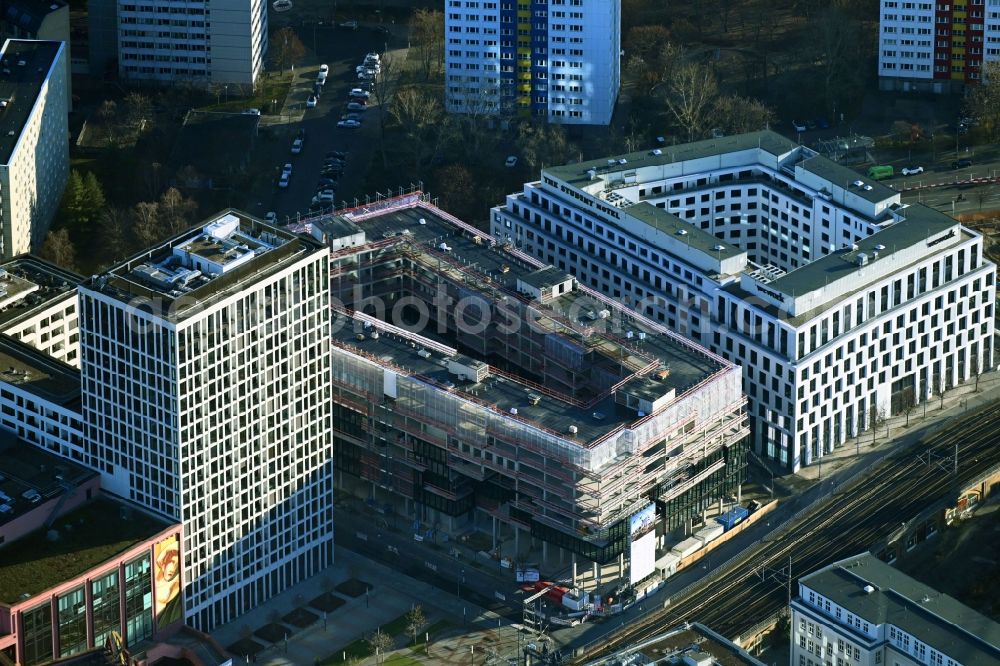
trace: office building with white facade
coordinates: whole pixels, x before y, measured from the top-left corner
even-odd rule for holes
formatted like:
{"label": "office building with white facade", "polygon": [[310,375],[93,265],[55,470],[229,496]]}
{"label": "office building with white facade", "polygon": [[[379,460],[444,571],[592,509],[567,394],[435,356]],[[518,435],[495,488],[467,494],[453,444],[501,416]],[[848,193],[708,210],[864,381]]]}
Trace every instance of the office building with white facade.
{"label": "office building with white facade", "polygon": [[868,553],[836,562],[798,580],[798,595],[791,603],[791,666],[856,666],[1000,666],[1000,625],[955,600],[900,572]]}
{"label": "office building with white facade", "polygon": [[118,73],[125,81],[145,81],[166,84],[185,82],[201,84],[233,84],[252,90],[263,68],[268,38],[267,7],[265,0],[207,0],[197,3],[180,4],[159,0],[118,0],[117,9],[118,36]]}
{"label": "office building with white facade", "polygon": [[956,0],[949,2],[926,0],[880,0],[879,79],[881,89],[940,93],[959,92],[967,85],[975,85],[981,81],[984,64],[1000,59],[1000,4],[993,0]]}
{"label": "office building with white facade", "polygon": [[676,330],[742,367],[757,451],[796,471],[884,419],[993,367],[992,342],[995,265],[984,258],[982,237],[948,216],[923,205],[901,203],[899,194],[768,130],[545,169],[540,178],[492,210],[491,233],[497,239],[574,274],[578,280]]}
{"label": "office building with white facade", "polygon": [[68,49],[66,43],[53,41],[7,40],[0,53],[0,190],[3,194],[0,204],[0,257],[10,258],[39,247],[57,210],[68,178],[69,166],[68,96],[69,84]]}
{"label": "office building with white facade", "polygon": [[241,213],[229,210],[79,286],[82,405],[85,445],[102,475],[103,488],[184,525],[185,614],[190,625],[205,631],[231,620],[328,566],[333,560],[333,474],[331,463],[329,252],[316,242],[266,226]]}
{"label": "office building with white facade", "polygon": [[480,0],[448,0],[445,9],[445,108],[452,113],[544,118],[551,123],[605,125],[610,123],[620,86],[620,34],[621,0],[504,0],[491,2]]}

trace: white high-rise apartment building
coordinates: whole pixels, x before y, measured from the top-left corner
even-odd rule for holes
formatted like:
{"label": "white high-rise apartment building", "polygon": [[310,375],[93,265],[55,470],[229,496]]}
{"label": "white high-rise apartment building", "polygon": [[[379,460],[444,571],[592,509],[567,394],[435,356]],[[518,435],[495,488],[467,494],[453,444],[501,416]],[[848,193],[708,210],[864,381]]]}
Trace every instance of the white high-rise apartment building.
{"label": "white high-rise apartment building", "polygon": [[199,2],[174,3],[163,0],[118,0],[118,60],[120,76],[127,80],[143,80],[169,83],[185,81],[253,86],[262,70],[268,40],[267,6],[265,0],[203,0]]}
{"label": "white high-rise apartment building", "polygon": [[891,567],[869,553],[836,562],[798,580],[798,597],[791,601],[791,666],[961,666],[1000,666],[1000,625],[949,597]]}
{"label": "white high-rise apartment building", "polygon": [[682,333],[743,368],[755,449],[796,471],[882,420],[993,367],[995,265],[983,257],[983,238],[949,216],[920,204],[902,204],[898,193],[768,130],[551,168],[491,212],[491,235],[574,275],[581,282]]}
{"label": "white high-rise apartment building", "polygon": [[187,622],[203,631],[231,620],[326,567],[333,561],[333,476],[331,454],[329,252],[315,242],[269,227],[231,210],[82,284],[80,288],[80,333],[83,418],[87,445],[101,462],[102,487],[184,524],[184,593]]}
{"label": "white high-rise apartment building", "polygon": [[0,256],[10,258],[39,247],[57,210],[68,178],[69,167],[68,96],[68,49],[64,42],[28,40],[6,40],[0,53],[2,64],[0,78],[0,225]]}
{"label": "white high-rise apartment building", "polygon": [[1000,59],[1000,2],[996,0],[881,0],[880,15],[879,74],[880,89],[942,93],[961,91],[966,85],[978,83],[982,77],[984,64]]}
{"label": "white high-rise apartment building", "polygon": [[621,0],[503,0],[496,2],[477,0],[448,0],[446,4],[446,107],[449,112],[483,115],[500,114],[505,116],[542,117],[553,123],[606,125],[610,123],[620,86],[620,34]]}

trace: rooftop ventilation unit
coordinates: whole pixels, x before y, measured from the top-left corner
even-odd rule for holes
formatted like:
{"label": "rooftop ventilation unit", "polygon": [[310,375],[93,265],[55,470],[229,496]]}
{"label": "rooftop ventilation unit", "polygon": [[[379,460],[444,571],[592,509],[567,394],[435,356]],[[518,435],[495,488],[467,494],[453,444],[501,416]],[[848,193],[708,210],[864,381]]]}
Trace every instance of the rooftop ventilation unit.
{"label": "rooftop ventilation unit", "polygon": [[591,181],[595,180],[597,176],[597,172],[596,169],[588,169],[587,172],[588,176]]}
{"label": "rooftop ventilation unit", "polygon": [[860,253],[856,256],[855,261],[858,266],[866,266],[869,262],[869,256],[865,253]]}
{"label": "rooftop ventilation unit", "polygon": [[627,164],[627,160],[623,158],[619,160],[618,159],[618,164],[621,165],[625,165]]}
{"label": "rooftop ventilation unit", "polygon": [[567,432],[572,435],[574,435],[578,433],[578,427],[575,425],[569,425],[567,428]]}
{"label": "rooftop ventilation unit", "polygon": [[680,229],[675,233],[678,235],[683,236],[688,234],[688,231],[684,229]]}
{"label": "rooftop ventilation unit", "polygon": [[720,252],[726,249],[722,244],[718,244],[713,247],[714,252],[715,251]]}
{"label": "rooftop ventilation unit", "polygon": [[419,220],[419,224],[422,225],[426,225],[427,223],[425,218],[420,218]]}
{"label": "rooftop ventilation unit", "polygon": [[518,409],[515,407],[511,407],[509,411],[511,415],[517,415],[518,413]]}
{"label": "rooftop ventilation unit", "polygon": [[876,244],[878,245],[875,245],[874,249],[878,251],[882,251],[885,250],[885,245],[881,244]]}
{"label": "rooftop ventilation unit", "polygon": [[854,180],[852,184],[856,187],[863,187],[865,183],[861,180]]}
{"label": "rooftop ventilation unit", "polygon": [[652,156],[658,156],[662,155],[662,150],[658,149],[655,149],[651,150],[649,154]]}
{"label": "rooftop ventilation unit", "polygon": [[870,585],[865,585],[863,589],[865,593],[869,595],[875,592],[875,587],[869,584]]}

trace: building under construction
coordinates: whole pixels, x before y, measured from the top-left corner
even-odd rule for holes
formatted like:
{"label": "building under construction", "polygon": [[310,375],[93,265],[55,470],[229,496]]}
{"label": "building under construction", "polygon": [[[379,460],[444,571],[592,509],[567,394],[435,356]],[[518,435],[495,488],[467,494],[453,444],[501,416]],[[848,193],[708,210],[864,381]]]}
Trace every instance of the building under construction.
{"label": "building under construction", "polygon": [[432,206],[420,202],[412,207],[367,214],[347,214],[313,222],[310,233],[330,246],[332,299],[339,311],[334,320],[333,396],[336,463],[340,488],[431,526],[454,533],[473,523],[514,547],[514,558],[540,547],[551,558],[553,546],[602,564],[629,553],[630,518],[655,502],[657,534],[685,529],[711,505],[737,493],[745,474],[748,432],[740,368],[576,282],[573,277],[496,241]]}

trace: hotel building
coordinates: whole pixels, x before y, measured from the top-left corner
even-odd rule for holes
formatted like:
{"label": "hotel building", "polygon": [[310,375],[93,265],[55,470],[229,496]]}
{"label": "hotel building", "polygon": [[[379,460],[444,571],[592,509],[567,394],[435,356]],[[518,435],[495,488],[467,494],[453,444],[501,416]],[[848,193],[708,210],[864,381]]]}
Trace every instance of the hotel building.
{"label": "hotel building", "polygon": [[574,275],[577,280],[699,343],[743,369],[756,450],[793,470],[815,461],[887,416],[896,414],[993,367],[995,265],[983,256],[983,238],[947,215],[920,204],[903,204],[898,193],[768,130],[544,169],[540,177],[491,211],[491,233],[496,240]]}
{"label": "hotel building", "polygon": [[204,631],[235,618],[328,566],[333,560],[333,473],[331,463],[329,252],[315,242],[267,226],[231,209],[79,286],[82,411],[85,445],[102,475],[104,489],[184,525],[185,614],[190,625]]}

